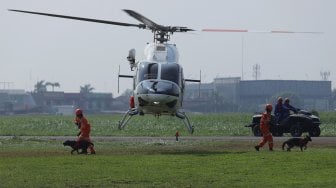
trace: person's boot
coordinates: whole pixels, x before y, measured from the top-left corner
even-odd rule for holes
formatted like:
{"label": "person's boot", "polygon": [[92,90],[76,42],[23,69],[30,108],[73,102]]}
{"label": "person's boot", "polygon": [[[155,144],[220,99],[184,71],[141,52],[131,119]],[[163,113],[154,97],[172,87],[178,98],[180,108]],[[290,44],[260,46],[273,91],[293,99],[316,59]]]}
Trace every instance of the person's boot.
{"label": "person's boot", "polygon": [[257,146],[255,146],[256,151],[259,151],[259,147],[260,148],[258,144]]}

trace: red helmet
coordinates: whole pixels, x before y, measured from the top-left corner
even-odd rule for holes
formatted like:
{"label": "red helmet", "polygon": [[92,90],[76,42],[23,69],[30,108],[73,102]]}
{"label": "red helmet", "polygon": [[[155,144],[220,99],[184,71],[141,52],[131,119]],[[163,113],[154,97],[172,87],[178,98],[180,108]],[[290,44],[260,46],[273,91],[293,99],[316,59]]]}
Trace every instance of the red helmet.
{"label": "red helmet", "polygon": [[78,116],[79,115],[83,115],[83,114],[82,110],[78,108],[78,109],[75,110],[75,114]]}
{"label": "red helmet", "polygon": [[266,104],[265,110],[268,112],[271,112],[273,108],[271,104]]}

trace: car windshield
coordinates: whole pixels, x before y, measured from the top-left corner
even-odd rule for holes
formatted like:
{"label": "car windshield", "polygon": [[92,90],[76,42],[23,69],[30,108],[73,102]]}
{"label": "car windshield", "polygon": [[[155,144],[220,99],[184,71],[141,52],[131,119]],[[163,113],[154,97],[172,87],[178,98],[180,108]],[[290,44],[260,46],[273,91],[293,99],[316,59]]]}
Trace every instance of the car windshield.
{"label": "car windshield", "polygon": [[179,65],[174,63],[169,63],[167,64],[162,64],[161,67],[161,79],[163,80],[167,80],[177,83],[175,84],[179,84]]}

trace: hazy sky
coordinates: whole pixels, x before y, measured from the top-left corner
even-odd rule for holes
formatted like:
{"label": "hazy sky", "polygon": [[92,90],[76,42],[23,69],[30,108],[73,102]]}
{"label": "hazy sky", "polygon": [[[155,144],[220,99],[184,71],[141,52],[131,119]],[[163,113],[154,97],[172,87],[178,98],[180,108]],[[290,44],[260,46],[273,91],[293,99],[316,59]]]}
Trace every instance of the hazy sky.
{"label": "hazy sky", "polygon": [[[120,64],[122,74],[132,74],[126,59],[129,49],[133,48],[137,50],[137,59],[142,59],[145,44],[152,41],[151,31],[134,28],[116,26],[11,12],[6,9],[18,9],[124,22],[136,24],[140,23],[126,14],[122,9],[132,9],[162,25],[171,25],[186,26],[198,30],[190,34],[174,34],[170,43],[176,43],[180,53],[180,63],[184,68],[185,77],[195,79],[199,78],[199,70],[202,70],[203,82],[210,82],[216,77],[241,76],[243,67],[243,79],[253,79],[252,74],[253,65],[257,63],[261,66],[261,79],[304,80],[321,80],[320,71],[330,71],[329,80],[333,81],[333,87],[336,87],[336,25],[334,20],[336,16],[336,0],[210,0],[206,1],[198,0],[171,0],[167,1],[155,0],[96,0],[0,0],[0,82],[14,82],[10,89],[19,89],[32,90],[37,80],[44,80],[52,82],[59,82],[61,86],[57,91],[78,92],[80,87],[86,84],[90,84],[99,92],[111,92],[117,96],[117,72]],[[216,28],[262,30],[320,31],[324,34],[271,34],[249,33],[210,33],[200,32],[204,28]],[[121,91],[131,87],[131,80],[121,79]]]}

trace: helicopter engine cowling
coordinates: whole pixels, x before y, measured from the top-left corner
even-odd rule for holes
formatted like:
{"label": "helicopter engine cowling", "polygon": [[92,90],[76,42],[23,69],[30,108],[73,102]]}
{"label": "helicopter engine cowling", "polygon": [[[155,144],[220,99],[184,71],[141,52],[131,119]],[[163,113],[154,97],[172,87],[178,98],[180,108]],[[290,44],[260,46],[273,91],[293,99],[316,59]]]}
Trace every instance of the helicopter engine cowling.
{"label": "helicopter engine cowling", "polygon": [[175,44],[167,44],[169,43],[161,44],[155,43],[151,43],[147,45],[144,51],[144,55],[145,55],[147,61],[166,62],[171,63],[169,62],[178,63],[179,59],[179,54],[177,48]]}

